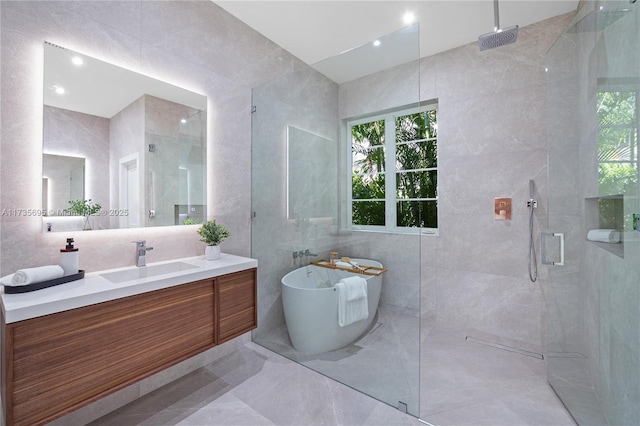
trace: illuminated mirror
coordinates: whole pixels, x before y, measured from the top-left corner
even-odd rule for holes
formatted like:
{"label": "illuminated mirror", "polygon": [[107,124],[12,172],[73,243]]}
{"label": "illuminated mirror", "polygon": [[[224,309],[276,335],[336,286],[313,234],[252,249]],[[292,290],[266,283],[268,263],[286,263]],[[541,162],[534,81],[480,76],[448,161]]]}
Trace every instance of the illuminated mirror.
{"label": "illuminated mirror", "polygon": [[[48,215],[44,220],[49,231],[82,230],[82,221],[69,216],[67,210],[71,201],[88,200],[102,208],[91,217],[92,229],[106,229],[177,225],[204,222],[206,214],[207,100],[204,96],[49,43],[44,44],[43,209]],[[82,159],[82,179],[77,165],[74,181],[62,189],[59,179],[71,174],[62,158]],[[76,183],[82,180],[82,190]]]}

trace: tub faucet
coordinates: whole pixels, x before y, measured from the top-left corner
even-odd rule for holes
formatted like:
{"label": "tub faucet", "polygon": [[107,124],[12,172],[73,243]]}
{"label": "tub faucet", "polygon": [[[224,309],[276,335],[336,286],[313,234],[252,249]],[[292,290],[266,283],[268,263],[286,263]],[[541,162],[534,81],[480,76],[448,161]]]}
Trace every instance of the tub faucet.
{"label": "tub faucet", "polygon": [[304,251],[301,250],[296,252],[295,250],[293,253],[293,259],[305,257],[313,257],[317,256],[317,254],[311,253],[309,249],[307,249]]}
{"label": "tub faucet", "polygon": [[146,266],[146,252],[154,249],[152,248],[154,247],[147,247],[146,245],[146,241],[144,240],[140,240],[142,241],[133,241],[136,245],[137,262],[136,266],[141,267]]}

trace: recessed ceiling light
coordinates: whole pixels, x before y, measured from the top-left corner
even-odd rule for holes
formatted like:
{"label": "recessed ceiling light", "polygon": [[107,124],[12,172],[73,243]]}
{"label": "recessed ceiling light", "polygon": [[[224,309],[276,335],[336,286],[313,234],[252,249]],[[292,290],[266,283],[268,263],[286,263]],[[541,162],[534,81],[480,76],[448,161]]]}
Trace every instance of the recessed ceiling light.
{"label": "recessed ceiling light", "polygon": [[377,47],[381,45],[381,42],[379,40],[375,40],[373,43],[374,46]]}
{"label": "recessed ceiling light", "polygon": [[65,94],[65,92],[66,92],[64,88],[60,86],[55,86],[54,89],[55,89],[55,93],[61,95]]}
{"label": "recessed ceiling light", "polygon": [[407,25],[409,25],[415,22],[416,18],[414,12],[408,11],[404,13],[403,18],[402,18],[404,23]]}
{"label": "recessed ceiling light", "polygon": [[78,56],[74,56],[72,59],[72,63],[77,66],[80,66],[84,64],[84,59]]}

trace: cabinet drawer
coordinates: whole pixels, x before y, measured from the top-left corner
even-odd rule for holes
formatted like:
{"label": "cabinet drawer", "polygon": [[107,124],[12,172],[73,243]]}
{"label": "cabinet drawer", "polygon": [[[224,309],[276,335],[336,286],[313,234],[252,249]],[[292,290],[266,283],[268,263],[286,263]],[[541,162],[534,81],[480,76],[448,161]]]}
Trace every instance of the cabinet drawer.
{"label": "cabinet drawer", "polygon": [[217,342],[221,343],[253,329],[257,327],[257,305],[256,270],[254,269],[227,275],[219,278],[216,284],[216,296],[218,315],[218,338]]}

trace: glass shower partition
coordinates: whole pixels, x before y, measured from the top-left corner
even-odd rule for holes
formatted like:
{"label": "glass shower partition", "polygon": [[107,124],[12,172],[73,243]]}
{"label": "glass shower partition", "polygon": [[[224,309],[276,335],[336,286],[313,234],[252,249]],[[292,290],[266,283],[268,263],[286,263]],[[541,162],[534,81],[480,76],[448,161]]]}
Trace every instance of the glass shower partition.
{"label": "glass shower partition", "polygon": [[639,187],[638,146],[640,75],[640,6],[628,1],[594,1],[584,3],[570,26],[546,54],[547,69],[549,206],[549,234],[543,235],[546,262],[549,266],[547,345],[549,382],[577,422],[582,425],[640,425],[640,268]]}
{"label": "glass shower partition", "polygon": [[[253,90],[252,139],[252,256],[259,261],[258,278],[259,326],[253,333],[254,342],[386,403],[415,416],[419,415],[420,269],[420,228],[406,228],[403,233],[365,227],[357,230],[351,225],[351,205],[349,199],[352,175],[352,139],[346,123],[350,120],[419,106],[419,51],[418,28],[415,24],[312,66],[296,62],[291,72]],[[311,354],[296,350],[290,340],[284,313],[281,280],[288,273],[321,259],[330,259],[330,252],[337,252],[337,258],[371,259],[382,263],[387,270],[383,275],[380,301],[371,323],[354,342],[336,350]],[[339,319],[327,316],[320,323],[332,324]],[[313,338],[314,327],[324,324],[312,324],[308,331]],[[322,286],[333,286],[335,282],[322,282]]]}

